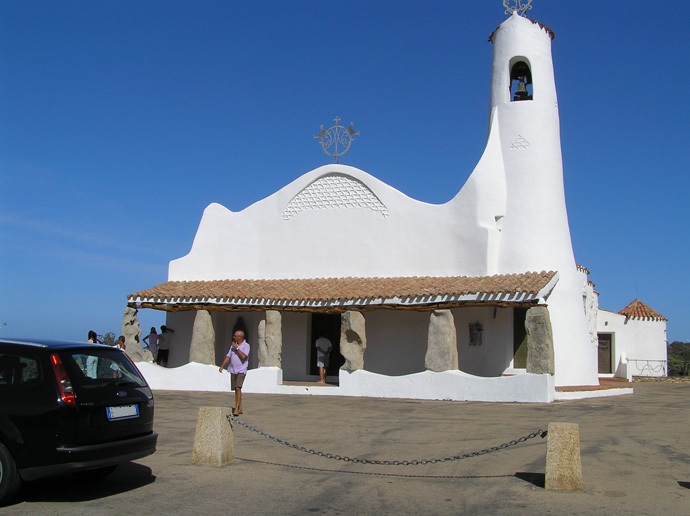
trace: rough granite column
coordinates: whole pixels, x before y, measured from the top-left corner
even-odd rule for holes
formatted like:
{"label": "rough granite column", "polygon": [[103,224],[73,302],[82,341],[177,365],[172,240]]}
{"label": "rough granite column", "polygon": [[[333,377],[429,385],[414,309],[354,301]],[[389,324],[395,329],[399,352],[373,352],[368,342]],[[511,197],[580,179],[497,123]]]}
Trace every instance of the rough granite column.
{"label": "rough granite column", "polygon": [[265,313],[265,319],[259,322],[258,331],[258,363],[259,367],[282,367],[282,316],[280,312],[273,310],[267,310]]}
{"label": "rough granite column", "polygon": [[141,362],[145,361],[149,362],[153,362],[153,356],[149,350],[142,349],[140,341],[141,330],[137,315],[138,311],[134,308],[127,306],[124,311],[122,327],[122,334],[125,338],[126,352],[135,362]]}
{"label": "rough granite column", "polygon": [[547,308],[543,306],[535,306],[528,310],[526,316],[525,325],[527,336],[527,355],[526,372],[534,374],[549,374],[554,375],[555,371],[553,336],[549,313]]}
{"label": "rough granite column", "polygon": [[457,334],[453,316],[450,310],[435,310],[431,312],[429,324],[427,349],[425,357],[425,368],[432,371],[439,372],[458,369]]}
{"label": "rough granite column", "polygon": [[268,359],[268,352],[266,340],[266,320],[262,318],[259,322],[257,329],[257,345],[258,367],[267,367]]}
{"label": "rough granite column", "polygon": [[364,353],[366,346],[365,317],[359,312],[347,311],[341,315],[341,325],[340,352],[346,361],[340,368],[350,372],[364,368]]}
{"label": "rough granite column", "polygon": [[213,365],[215,364],[215,334],[211,314],[206,310],[198,310],[195,316],[190,347],[190,362]]}

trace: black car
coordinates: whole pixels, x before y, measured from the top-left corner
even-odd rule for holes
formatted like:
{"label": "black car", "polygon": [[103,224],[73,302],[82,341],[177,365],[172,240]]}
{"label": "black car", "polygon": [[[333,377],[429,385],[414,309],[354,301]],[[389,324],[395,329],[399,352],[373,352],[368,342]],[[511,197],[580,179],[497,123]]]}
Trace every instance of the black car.
{"label": "black car", "polygon": [[23,482],[63,473],[87,471],[90,477],[104,476],[114,470],[117,464],[145,457],[155,452],[158,435],[153,431],[154,403],[152,392],[131,359],[118,347],[69,342],[0,340],[0,503],[9,501]]}

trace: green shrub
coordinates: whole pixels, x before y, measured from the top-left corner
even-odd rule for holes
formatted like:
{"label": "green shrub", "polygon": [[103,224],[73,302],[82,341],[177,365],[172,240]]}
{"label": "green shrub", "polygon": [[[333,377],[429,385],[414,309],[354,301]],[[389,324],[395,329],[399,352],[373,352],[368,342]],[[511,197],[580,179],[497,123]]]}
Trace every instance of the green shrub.
{"label": "green shrub", "polygon": [[668,369],[668,376],[687,376],[690,372],[690,343],[685,343],[676,341],[668,345],[667,351]]}

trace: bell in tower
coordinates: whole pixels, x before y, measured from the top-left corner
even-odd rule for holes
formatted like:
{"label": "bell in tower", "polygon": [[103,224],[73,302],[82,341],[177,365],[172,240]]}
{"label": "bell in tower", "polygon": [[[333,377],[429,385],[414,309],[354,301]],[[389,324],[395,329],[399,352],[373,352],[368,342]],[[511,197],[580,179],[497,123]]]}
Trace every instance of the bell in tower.
{"label": "bell in tower", "polygon": [[533,98],[532,94],[528,90],[527,85],[532,85],[531,72],[529,66],[523,61],[519,61],[511,68],[511,89],[514,82],[517,81],[517,87],[513,95],[513,101],[517,101],[532,100]]}
{"label": "bell in tower", "polygon": [[527,90],[526,86],[525,77],[520,77],[518,80],[518,84],[517,89],[513,97],[514,102],[515,101],[532,100],[532,97]]}

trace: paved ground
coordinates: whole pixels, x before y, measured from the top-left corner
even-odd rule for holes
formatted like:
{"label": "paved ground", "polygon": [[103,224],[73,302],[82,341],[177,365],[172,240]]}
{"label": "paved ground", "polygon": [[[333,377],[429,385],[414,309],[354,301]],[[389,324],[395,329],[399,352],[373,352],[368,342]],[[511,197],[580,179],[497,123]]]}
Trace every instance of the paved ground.
{"label": "paved ground", "polygon": [[0,509],[0,513],[52,515],[149,514],[425,514],[635,514],[690,515],[690,384],[636,383],[634,395],[539,404],[503,404],[294,396],[245,395],[243,420],[285,440],[314,449],[351,457],[387,460],[423,459],[458,455],[501,444],[547,427],[549,422],[578,422],[585,490],[577,493],[544,491],[546,440],[539,437],[498,452],[452,462],[412,466],[380,466],[353,464],[312,455],[273,442],[235,425],[235,464],[222,468],[193,466],[190,461],[198,409],[202,406],[231,406],[231,395],[220,393],[156,392],[156,428],[160,435],[158,451],[152,456],[120,467],[112,476],[98,483],[82,483],[69,476],[26,484],[14,505]]}

